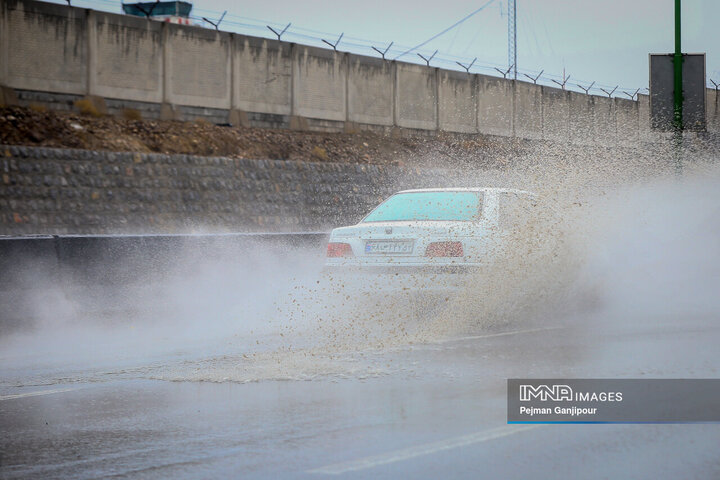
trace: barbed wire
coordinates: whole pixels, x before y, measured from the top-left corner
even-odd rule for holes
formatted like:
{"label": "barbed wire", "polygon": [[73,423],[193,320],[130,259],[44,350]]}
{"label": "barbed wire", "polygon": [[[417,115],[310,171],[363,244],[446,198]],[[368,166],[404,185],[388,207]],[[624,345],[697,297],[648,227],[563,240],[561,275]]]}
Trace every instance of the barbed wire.
{"label": "barbed wire", "polygon": [[[277,32],[282,31],[282,41],[302,44],[327,49],[332,44],[325,39],[341,39],[333,47],[338,51],[368,56],[379,56],[377,45],[387,45],[383,55],[383,59],[398,58],[410,52],[418,52],[417,57],[404,57],[404,62],[443,68],[449,70],[465,72],[469,74],[483,74],[496,77],[506,69],[508,65],[478,61],[476,57],[460,56],[438,50],[419,50],[427,41],[416,47],[396,43],[392,39],[372,40],[350,35],[326,32],[285,23],[237,15],[232,13],[194,7],[190,18],[196,25],[214,29],[213,21],[222,18],[222,31],[244,34],[264,38],[277,40]],[[648,92],[648,88],[641,88],[609,84],[578,78],[573,74],[573,83],[566,83],[570,75],[549,73],[544,70],[519,69],[517,73],[530,79],[529,83],[555,88],[564,83],[565,89],[589,95],[636,98],[640,92]],[[73,6],[122,13],[122,4],[117,0],[72,0]],[[466,19],[488,6],[492,1],[464,18]],[[54,3],[65,3],[66,0],[48,0]],[[440,33],[448,32],[449,28]],[[432,65],[427,60],[432,59]]]}

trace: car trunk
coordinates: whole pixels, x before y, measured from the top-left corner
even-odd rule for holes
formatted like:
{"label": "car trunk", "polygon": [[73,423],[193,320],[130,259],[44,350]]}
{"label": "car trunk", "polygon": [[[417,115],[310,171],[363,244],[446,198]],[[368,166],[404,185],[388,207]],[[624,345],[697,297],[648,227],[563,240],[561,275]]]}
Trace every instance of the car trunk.
{"label": "car trunk", "polygon": [[478,235],[478,225],[473,222],[460,223],[456,222],[432,221],[414,222],[387,222],[365,223],[354,226],[336,229],[333,240],[341,242],[347,240],[352,246],[355,257],[365,264],[379,263],[383,264],[390,263],[400,264],[407,263],[444,263],[461,260],[457,258],[431,259],[425,256],[427,245],[433,242],[459,240],[470,235]]}

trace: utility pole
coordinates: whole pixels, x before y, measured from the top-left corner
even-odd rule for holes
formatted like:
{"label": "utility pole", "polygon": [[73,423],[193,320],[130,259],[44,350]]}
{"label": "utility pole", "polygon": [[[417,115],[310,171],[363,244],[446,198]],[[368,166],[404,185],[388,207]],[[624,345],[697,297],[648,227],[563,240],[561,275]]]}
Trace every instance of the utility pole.
{"label": "utility pole", "polygon": [[517,0],[508,0],[508,67],[513,70],[513,79],[517,81],[517,23],[516,14]]}
{"label": "utility pole", "polygon": [[682,64],[683,60],[681,48],[681,0],[675,0],[675,51],[673,60],[674,64],[674,117],[675,129],[682,132],[683,126],[683,114],[682,110],[683,98],[682,85],[683,81],[682,68]]}
{"label": "utility pole", "polygon": [[676,174],[682,174],[683,162],[682,154],[683,134],[683,84],[682,65],[683,59],[681,47],[681,0],[675,0],[675,51],[673,59],[674,75],[674,122],[675,164]]}

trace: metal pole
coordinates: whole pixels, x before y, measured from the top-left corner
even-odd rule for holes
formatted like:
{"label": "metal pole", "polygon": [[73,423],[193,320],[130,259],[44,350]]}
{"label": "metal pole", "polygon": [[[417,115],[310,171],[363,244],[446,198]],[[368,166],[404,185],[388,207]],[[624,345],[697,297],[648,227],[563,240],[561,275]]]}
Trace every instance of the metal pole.
{"label": "metal pole", "polygon": [[[507,73],[513,72],[511,78],[517,80],[517,70],[516,66],[517,62],[517,56],[516,45],[517,41],[516,16],[516,0],[508,0],[508,20],[507,31],[508,53],[508,68]],[[506,75],[503,76],[507,79]]]}
{"label": "metal pole", "polygon": [[675,51],[673,59],[674,67],[674,128],[675,158],[675,169],[677,175],[682,175],[683,165],[683,154],[682,150],[683,136],[683,113],[682,109],[683,105],[682,77],[682,64],[683,60],[681,46],[681,0],[675,0]]}
{"label": "metal pole", "polygon": [[514,76],[514,80],[517,80],[517,0],[513,0],[513,23],[514,21],[513,32],[514,36],[513,41],[513,51],[514,55],[513,64]]}
{"label": "metal pole", "polygon": [[674,118],[675,128],[680,131],[683,129],[683,118],[682,105],[683,101],[682,82],[682,63],[683,61],[681,47],[681,0],[675,0],[675,39],[674,68]]}

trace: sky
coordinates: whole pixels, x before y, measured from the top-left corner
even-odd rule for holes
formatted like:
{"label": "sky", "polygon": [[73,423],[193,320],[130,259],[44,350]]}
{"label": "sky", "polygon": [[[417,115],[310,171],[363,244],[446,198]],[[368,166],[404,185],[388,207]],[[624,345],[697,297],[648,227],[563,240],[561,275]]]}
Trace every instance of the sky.
{"label": "sky", "polygon": [[[292,23],[282,40],[331,48],[321,39],[334,43],[343,32],[338,50],[378,57],[371,45],[383,50],[394,41],[387,55],[391,59],[433,37],[481,7],[485,8],[457,26],[423,46],[401,57],[403,61],[424,63],[417,53],[428,57],[438,50],[430,65],[446,68],[461,69],[455,62],[467,65],[477,58],[470,71],[474,73],[501,75],[494,69],[508,70],[508,0],[447,0],[440,2],[422,2],[407,0],[347,0],[317,1],[277,0],[270,1],[195,0],[192,15],[201,25],[203,16],[215,21],[227,10],[219,29],[251,35],[276,38],[266,25],[281,31],[288,23]],[[568,87],[577,91],[595,82],[592,93],[603,94],[600,88],[609,90],[618,85],[615,94],[621,96],[648,87],[648,53],[667,53],[674,51],[674,0],[517,0],[517,34],[518,78],[524,80],[543,72],[537,83],[553,85],[552,80],[562,81],[563,75],[569,76]],[[712,85],[710,79],[720,82],[720,0],[683,0],[683,52],[706,52],[707,85]],[[120,2],[112,0],[73,0],[74,5],[119,12]]]}

